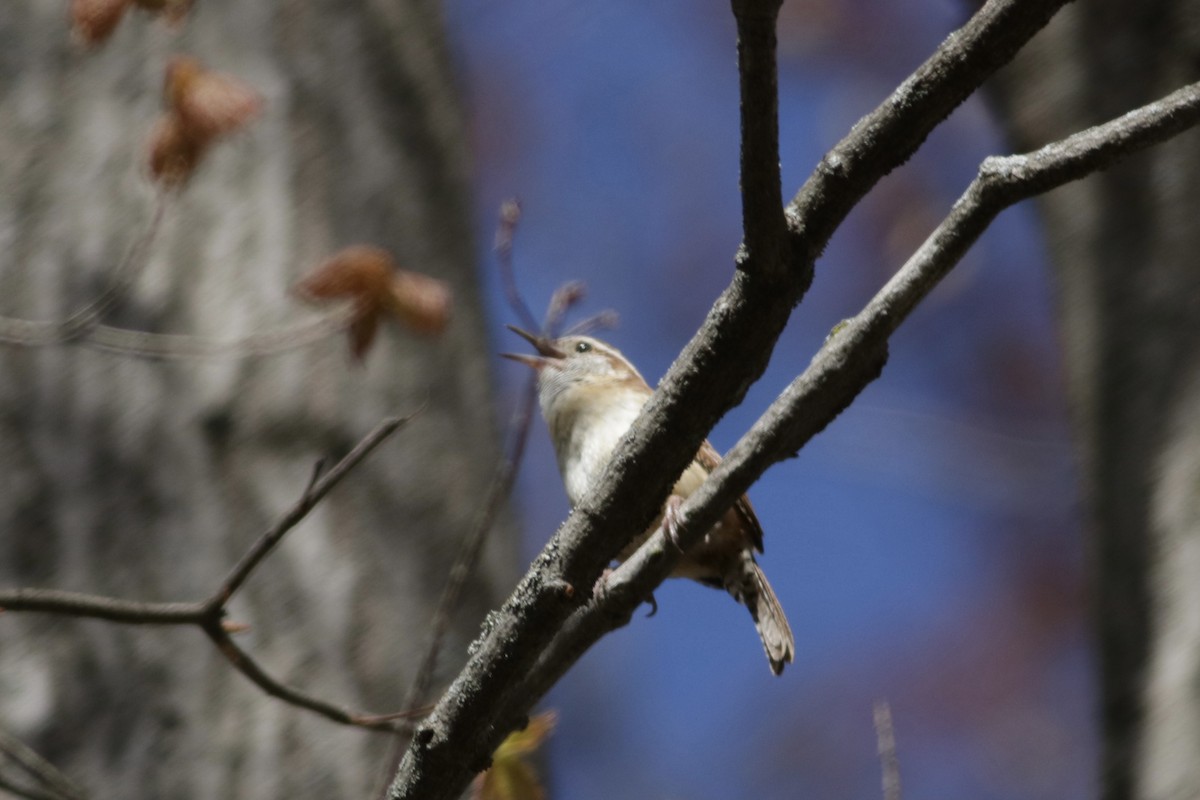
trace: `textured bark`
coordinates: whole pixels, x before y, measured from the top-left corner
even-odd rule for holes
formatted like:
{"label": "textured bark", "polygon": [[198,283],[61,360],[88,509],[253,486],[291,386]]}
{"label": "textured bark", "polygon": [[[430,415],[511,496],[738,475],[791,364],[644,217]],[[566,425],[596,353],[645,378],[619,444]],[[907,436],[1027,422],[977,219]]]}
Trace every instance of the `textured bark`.
{"label": "textured bark", "polygon": [[[63,2],[7,0],[0,28],[0,315],[55,320],[88,303],[149,218],[152,202],[142,165],[144,139],[157,112],[164,60],[183,50],[256,86],[267,98],[266,114],[252,129],[216,149],[171,211],[144,274],[104,321],[121,327],[228,339],[293,323],[309,313],[286,294],[292,281],[335,249],[360,240],[388,247],[403,265],[448,280],[455,294],[454,322],[440,339],[385,335],[363,367],[350,366],[342,338],[277,356],[164,362],[98,352],[83,346],[0,348],[0,581],[150,600],[197,600],[208,594],[254,538],[302,493],[316,458],[345,450],[384,416],[426,410],[355,472],[286,540],[234,602],[234,617],[254,626],[238,640],[283,681],[357,709],[397,711],[456,545],[479,509],[496,457],[484,334],[473,270],[464,138],[435,1],[200,2],[180,33],[132,13],[103,50],[84,54],[69,45]],[[0,618],[0,725],[33,745],[98,798],[362,797],[382,782],[389,740],[381,734],[336,725],[267,697],[234,672],[195,629],[127,629],[101,622],[9,613]],[[471,589],[437,682],[457,672],[475,623],[513,574],[509,537],[499,536]]]}
{"label": "textured bark", "polygon": [[[1102,783],[1107,799],[1200,797],[1200,599],[1200,273],[1195,260],[1200,248],[1200,183],[1200,138],[1192,132],[1100,175],[1050,194],[1041,203],[1056,270],[1067,375],[1081,452],[1088,515],[1096,635],[1099,655],[1104,756]],[[1195,0],[1095,0],[1073,5],[1040,36],[1005,76],[996,95],[1016,147],[1026,149],[1143,103],[1196,77],[1200,46],[1200,3]]]}

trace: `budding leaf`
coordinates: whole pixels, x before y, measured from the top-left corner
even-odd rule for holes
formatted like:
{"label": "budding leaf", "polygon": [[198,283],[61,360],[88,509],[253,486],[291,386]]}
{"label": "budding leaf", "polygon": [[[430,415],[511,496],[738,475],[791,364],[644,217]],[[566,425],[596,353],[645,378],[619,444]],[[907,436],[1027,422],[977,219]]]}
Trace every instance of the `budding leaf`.
{"label": "budding leaf", "polygon": [[535,753],[555,727],[556,715],[552,710],[533,717],[523,730],[509,734],[493,754],[492,766],[477,777],[473,785],[472,800],[545,800],[545,790],[532,766],[524,760]]}

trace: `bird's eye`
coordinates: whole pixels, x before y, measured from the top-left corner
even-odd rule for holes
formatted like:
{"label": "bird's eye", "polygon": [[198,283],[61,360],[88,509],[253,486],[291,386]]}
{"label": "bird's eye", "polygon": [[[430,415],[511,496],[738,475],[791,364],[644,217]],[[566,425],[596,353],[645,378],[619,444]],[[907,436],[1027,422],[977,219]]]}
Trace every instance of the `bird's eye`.
{"label": "bird's eye", "polygon": [[587,342],[581,341],[576,345],[575,350],[578,353],[585,353],[591,350],[592,346]]}

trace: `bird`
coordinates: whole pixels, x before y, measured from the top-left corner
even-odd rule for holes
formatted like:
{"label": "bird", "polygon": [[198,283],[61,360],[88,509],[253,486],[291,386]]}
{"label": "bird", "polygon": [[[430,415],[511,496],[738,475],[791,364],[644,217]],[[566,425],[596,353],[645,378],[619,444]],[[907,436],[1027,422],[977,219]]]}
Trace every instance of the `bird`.
{"label": "bird", "polygon": [[[654,392],[632,363],[613,346],[590,336],[568,335],[557,338],[536,335],[513,325],[508,328],[534,346],[538,354],[504,353],[500,355],[535,369],[540,408],[553,442],[559,468],[571,507],[576,506],[600,477],[618,444]],[[763,531],[748,498],[743,494],[701,541],[685,551],[670,577],[684,577],[727,592],[750,611],[773,674],[778,675],[794,658],[795,640],[782,606],[754,556],[763,549]],[[660,525],[671,538],[679,504],[696,490],[722,459],[707,439],[675,484],[662,514],[648,530],[636,536],[618,553],[618,560],[626,560]]]}

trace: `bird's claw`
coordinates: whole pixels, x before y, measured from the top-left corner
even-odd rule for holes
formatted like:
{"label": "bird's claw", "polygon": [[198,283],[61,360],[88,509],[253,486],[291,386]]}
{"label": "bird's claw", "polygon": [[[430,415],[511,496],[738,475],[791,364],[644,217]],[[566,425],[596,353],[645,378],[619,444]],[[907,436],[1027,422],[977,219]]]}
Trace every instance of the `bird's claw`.
{"label": "bird's claw", "polygon": [[600,575],[595,582],[592,593],[594,602],[600,603],[604,601],[608,594],[608,584],[609,578],[615,571],[611,568],[607,567],[602,570]]}
{"label": "bird's claw", "polygon": [[667,499],[661,526],[666,540],[680,553],[685,552],[680,542],[679,529],[680,523],[679,512],[683,499],[680,495],[672,494]]}

